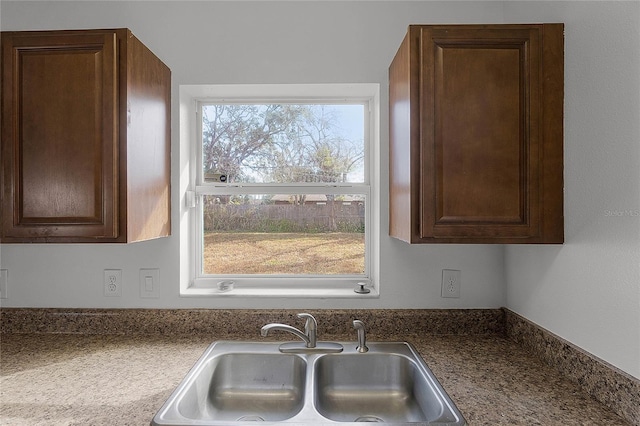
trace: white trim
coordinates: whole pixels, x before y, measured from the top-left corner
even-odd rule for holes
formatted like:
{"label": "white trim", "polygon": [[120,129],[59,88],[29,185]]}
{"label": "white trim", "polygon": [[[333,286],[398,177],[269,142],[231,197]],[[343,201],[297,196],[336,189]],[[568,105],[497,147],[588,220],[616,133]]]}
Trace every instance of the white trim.
{"label": "white trim", "polygon": [[[180,295],[187,297],[241,297],[370,298],[379,297],[379,245],[380,239],[379,218],[380,171],[378,161],[380,154],[380,138],[379,129],[380,97],[378,84],[287,84],[279,85],[180,85],[181,111],[181,148],[187,144],[190,155],[187,161],[188,176],[181,175],[181,189],[184,181],[188,182],[184,197],[183,210],[188,232],[181,237],[181,246],[188,248],[190,261],[181,263],[181,269],[187,263],[191,265],[188,272],[181,271]],[[367,198],[365,219],[368,236],[366,243],[365,258],[366,271],[364,275],[323,276],[289,276],[221,275],[200,277],[198,271],[202,271],[201,259],[202,239],[197,237],[194,228],[198,222],[196,214],[201,214],[201,207],[198,202],[193,209],[186,192],[193,191],[197,200],[202,194],[271,193],[276,186],[279,193],[298,193],[300,185],[309,193],[325,193],[329,187],[332,193],[352,194],[365,194]],[[201,103],[226,102],[256,102],[263,101],[273,103],[275,98],[279,102],[302,102],[312,99],[319,102],[336,103],[362,102],[370,114],[365,114],[365,140],[370,141],[365,147],[369,161],[365,166],[365,183],[302,185],[196,183],[204,181],[196,175],[200,170],[192,159],[199,158],[197,140],[201,139],[199,112]],[[232,280],[235,284],[229,289],[219,290],[217,284],[220,280]],[[371,292],[363,295],[353,292],[357,285],[364,282]],[[195,125],[197,129],[184,131],[183,126]],[[182,156],[188,150],[181,149]],[[197,138],[185,136],[191,134]]]}
{"label": "white trim", "polygon": [[227,102],[258,101],[263,100],[271,102],[275,99],[282,100],[288,100],[292,102],[307,100],[312,97],[328,101],[365,101],[371,99],[379,103],[379,84],[356,83],[352,84],[240,84],[218,85],[180,85],[181,92],[197,101],[218,101]]}

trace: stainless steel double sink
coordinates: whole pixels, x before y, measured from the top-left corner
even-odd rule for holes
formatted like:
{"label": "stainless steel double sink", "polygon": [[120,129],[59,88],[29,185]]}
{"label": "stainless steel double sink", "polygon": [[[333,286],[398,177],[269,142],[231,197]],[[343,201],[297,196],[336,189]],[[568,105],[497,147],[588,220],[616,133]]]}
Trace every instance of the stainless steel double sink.
{"label": "stainless steel double sink", "polygon": [[466,421],[413,346],[406,342],[369,342],[367,353],[358,353],[356,343],[338,342],[344,349],[338,353],[325,353],[311,350],[298,353],[282,353],[278,342],[220,341],[211,344],[152,420],[151,425],[240,425],[258,422],[313,425],[342,423],[381,422],[396,424],[415,424],[464,425]]}

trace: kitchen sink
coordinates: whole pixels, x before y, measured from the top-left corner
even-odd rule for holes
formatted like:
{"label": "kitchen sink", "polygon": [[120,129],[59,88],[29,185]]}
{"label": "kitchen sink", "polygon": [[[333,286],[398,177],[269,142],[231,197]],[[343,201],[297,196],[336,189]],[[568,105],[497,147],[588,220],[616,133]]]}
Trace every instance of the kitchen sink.
{"label": "kitchen sink", "polygon": [[314,351],[295,353],[281,353],[281,342],[219,341],[211,344],[154,417],[150,425],[248,425],[256,422],[307,425],[379,422],[401,425],[431,424],[466,425],[464,418],[438,382],[413,346],[406,342],[369,342],[367,353],[359,353],[354,342],[336,342],[344,348],[341,353],[326,353]]}

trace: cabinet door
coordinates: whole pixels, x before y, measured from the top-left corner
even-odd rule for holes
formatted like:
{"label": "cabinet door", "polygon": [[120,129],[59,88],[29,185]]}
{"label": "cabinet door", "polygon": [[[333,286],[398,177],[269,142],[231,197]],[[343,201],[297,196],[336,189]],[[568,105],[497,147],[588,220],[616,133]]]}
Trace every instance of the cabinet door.
{"label": "cabinet door", "polygon": [[118,186],[117,79],[117,46],[115,33],[71,34],[42,32],[25,34],[5,33],[2,40],[3,80],[2,128],[3,200],[3,240],[32,238],[36,241],[61,241],[83,238],[114,238],[118,236],[118,199],[116,192]]}
{"label": "cabinet door", "polygon": [[550,215],[561,215],[553,219],[562,221],[561,164],[559,190],[552,194],[543,187],[545,179],[558,179],[550,174],[546,176],[545,161],[554,162],[554,152],[562,151],[561,121],[559,140],[550,141],[548,152],[544,149],[546,125],[543,121],[543,95],[560,97],[560,118],[562,114],[562,94],[544,93],[542,26],[520,27],[422,27],[420,60],[422,128],[420,178],[422,193],[420,208],[420,238],[428,239],[449,238],[460,240],[486,238],[509,238],[510,242],[542,240],[544,223],[543,212],[547,209]]}

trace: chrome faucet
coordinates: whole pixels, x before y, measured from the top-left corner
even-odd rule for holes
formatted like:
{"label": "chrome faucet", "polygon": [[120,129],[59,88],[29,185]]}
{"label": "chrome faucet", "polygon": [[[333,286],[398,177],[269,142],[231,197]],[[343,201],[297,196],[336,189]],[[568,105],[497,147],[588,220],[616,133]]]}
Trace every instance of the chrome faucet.
{"label": "chrome faucet", "polygon": [[289,332],[301,338],[305,343],[307,348],[315,348],[317,341],[317,322],[311,314],[305,313],[299,313],[297,318],[306,318],[304,333],[292,326],[284,324],[274,323],[265,325],[261,329],[261,336],[266,337],[271,330],[277,330]]}
{"label": "chrome faucet", "polygon": [[357,332],[358,345],[355,350],[360,353],[365,353],[369,350],[366,344],[366,334],[365,327],[363,322],[359,320],[354,320],[353,325]]}

